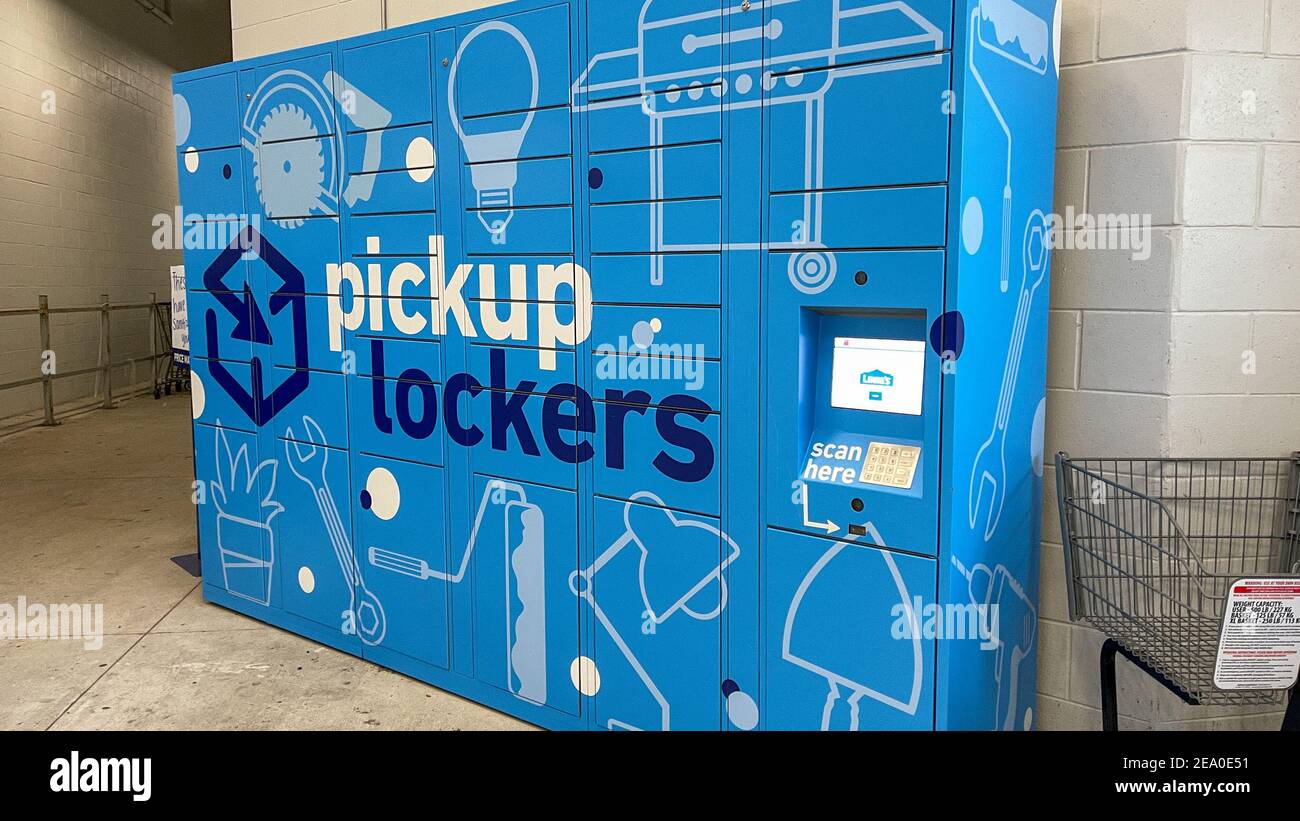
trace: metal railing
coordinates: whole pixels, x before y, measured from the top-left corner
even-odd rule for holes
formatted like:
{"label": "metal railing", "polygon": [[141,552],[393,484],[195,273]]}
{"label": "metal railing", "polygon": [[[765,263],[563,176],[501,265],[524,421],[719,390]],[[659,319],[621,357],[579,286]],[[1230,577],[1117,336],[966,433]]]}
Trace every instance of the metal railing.
{"label": "metal railing", "polygon": [[[98,362],[93,366],[67,371],[46,367],[43,359],[40,375],[0,384],[0,391],[22,388],[38,384],[42,386],[43,427],[59,424],[55,418],[54,385],[56,380],[95,374],[99,377],[102,399],[98,404],[105,409],[112,409],[114,401],[113,370],[149,361],[152,387],[156,390],[167,370],[158,366],[172,356],[168,324],[163,312],[170,313],[170,303],[158,301],[156,293],[151,293],[149,302],[112,304],[108,295],[101,295],[98,306],[50,307],[47,294],[38,295],[38,307],[0,309],[0,318],[34,316],[38,317],[40,348],[43,358],[51,349],[51,316],[98,313],[100,318]],[[150,354],[114,360],[112,354],[112,314],[126,311],[149,311]]]}

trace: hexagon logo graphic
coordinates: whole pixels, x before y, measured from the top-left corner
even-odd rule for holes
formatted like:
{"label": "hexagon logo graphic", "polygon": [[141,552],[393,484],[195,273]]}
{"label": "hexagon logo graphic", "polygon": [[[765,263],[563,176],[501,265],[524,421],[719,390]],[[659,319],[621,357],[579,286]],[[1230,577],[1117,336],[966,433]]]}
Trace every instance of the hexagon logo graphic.
{"label": "hexagon logo graphic", "polygon": [[203,275],[204,286],[235,320],[235,326],[227,338],[256,345],[269,345],[273,342],[269,326],[256,301],[250,285],[245,282],[242,294],[231,289],[224,279],[246,253],[251,253],[263,261],[281,283],[270,295],[268,309],[275,317],[288,310],[292,319],[294,372],[268,394],[265,387],[263,362],[259,356],[251,357],[251,384],[245,385],[230,370],[221,358],[220,337],[217,326],[217,308],[209,308],[204,316],[207,338],[206,355],[210,361],[210,371],[215,380],[257,427],[263,426],[305,391],[309,383],[308,331],[306,317],[305,278],[302,272],[250,225],[245,227],[230,245],[225,248]]}

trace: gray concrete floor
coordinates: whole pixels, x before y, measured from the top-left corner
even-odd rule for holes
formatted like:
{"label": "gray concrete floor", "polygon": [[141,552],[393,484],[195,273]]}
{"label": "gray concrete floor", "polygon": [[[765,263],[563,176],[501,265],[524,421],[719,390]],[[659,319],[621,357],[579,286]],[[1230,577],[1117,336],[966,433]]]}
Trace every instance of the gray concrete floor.
{"label": "gray concrete floor", "polygon": [[67,421],[57,428],[32,430],[0,439],[0,603],[103,603],[105,635],[102,648],[90,651],[76,640],[0,640],[0,729],[521,729],[530,726],[489,709],[203,601],[198,581],[170,560],[195,551],[195,519],[190,497],[193,476],[188,396],[157,401],[145,398]]}

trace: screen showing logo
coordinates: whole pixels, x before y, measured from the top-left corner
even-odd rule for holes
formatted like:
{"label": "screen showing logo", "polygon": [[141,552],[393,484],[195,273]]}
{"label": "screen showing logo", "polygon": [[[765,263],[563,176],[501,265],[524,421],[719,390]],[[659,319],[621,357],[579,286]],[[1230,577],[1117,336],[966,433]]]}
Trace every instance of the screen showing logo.
{"label": "screen showing logo", "polygon": [[832,372],[831,405],[836,408],[908,415],[921,415],[924,382],[925,344],[923,340],[894,340],[839,337],[835,339]]}

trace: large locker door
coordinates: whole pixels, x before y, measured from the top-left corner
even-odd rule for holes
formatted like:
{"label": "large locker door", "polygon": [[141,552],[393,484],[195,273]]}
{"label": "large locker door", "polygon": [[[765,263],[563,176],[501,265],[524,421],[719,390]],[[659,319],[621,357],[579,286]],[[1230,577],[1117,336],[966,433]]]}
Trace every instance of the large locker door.
{"label": "large locker door", "polygon": [[717,729],[721,726],[724,682],[722,640],[730,595],[724,577],[742,549],[724,532],[721,519],[725,473],[722,442],[730,422],[724,410],[725,220],[726,173],[723,122],[728,89],[724,59],[725,3],[668,1],[649,4],[622,2],[588,5],[589,61],[574,89],[586,140],[585,163],[593,301],[590,360],[585,363],[595,389],[594,544],[592,560],[575,582],[592,630],[588,681],[594,682],[594,721],[601,729]]}
{"label": "large locker door", "polygon": [[451,666],[450,589],[459,571],[447,543],[445,447],[440,425],[443,378],[442,346],[435,332],[441,291],[440,229],[435,186],[438,156],[434,127],[431,38],[423,33],[388,39],[374,38],[343,48],[338,57],[341,72],[334,80],[342,154],[339,211],[341,218],[340,311],[349,314],[330,342],[352,361],[345,380],[352,464],[351,511],[359,570],[357,620],[366,658],[424,676]]}
{"label": "large locker door", "polygon": [[770,531],[763,566],[765,616],[763,726],[767,729],[798,730],[932,729],[935,638],[926,632],[927,606],[933,606],[936,568],[932,559],[888,552],[865,543],[840,541],[780,531]]}
{"label": "large locker door", "polygon": [[951,0],[919,0],[910,4],[854,4],[820,0],[769,5],[765,26],[771,40],[764,57],[765,249],[763,454],[765,547],[761,568],[763,716],[767,728],[929,727],[932,722],[933,641],[891,635],[913,610],[913,596],[933,598],[933,556],[937,554],[940,442],[944,364],[931,342],[930,326],[942,316],[946,267],[949,113],[942,103],[951,86]]}
{"label": "large locker door", "polygon": [[439,134],[451,140],[443,151],[442,187],[456,189],[456,207],[446,206],[448,273],[448,305],[456,305],[444,339],[449,371],[468,373],[453,389],[449,465],[460,488],[453,487],[453,552],[459,548],[467,571],[454,592],[455,668],[519,699],[521,711],[538,706],[572,715],[580,713],[580,694],[570,673],[580,655],[578,602],[569,585],[579,559],[578,466],[588,447],[583,419],[590,415],[577,392],[576,347],[587,334],[586,275],[577,271],[570,93],[572,70],[570,5],[560,4],[496,18],[434,35],[441,100]]}

